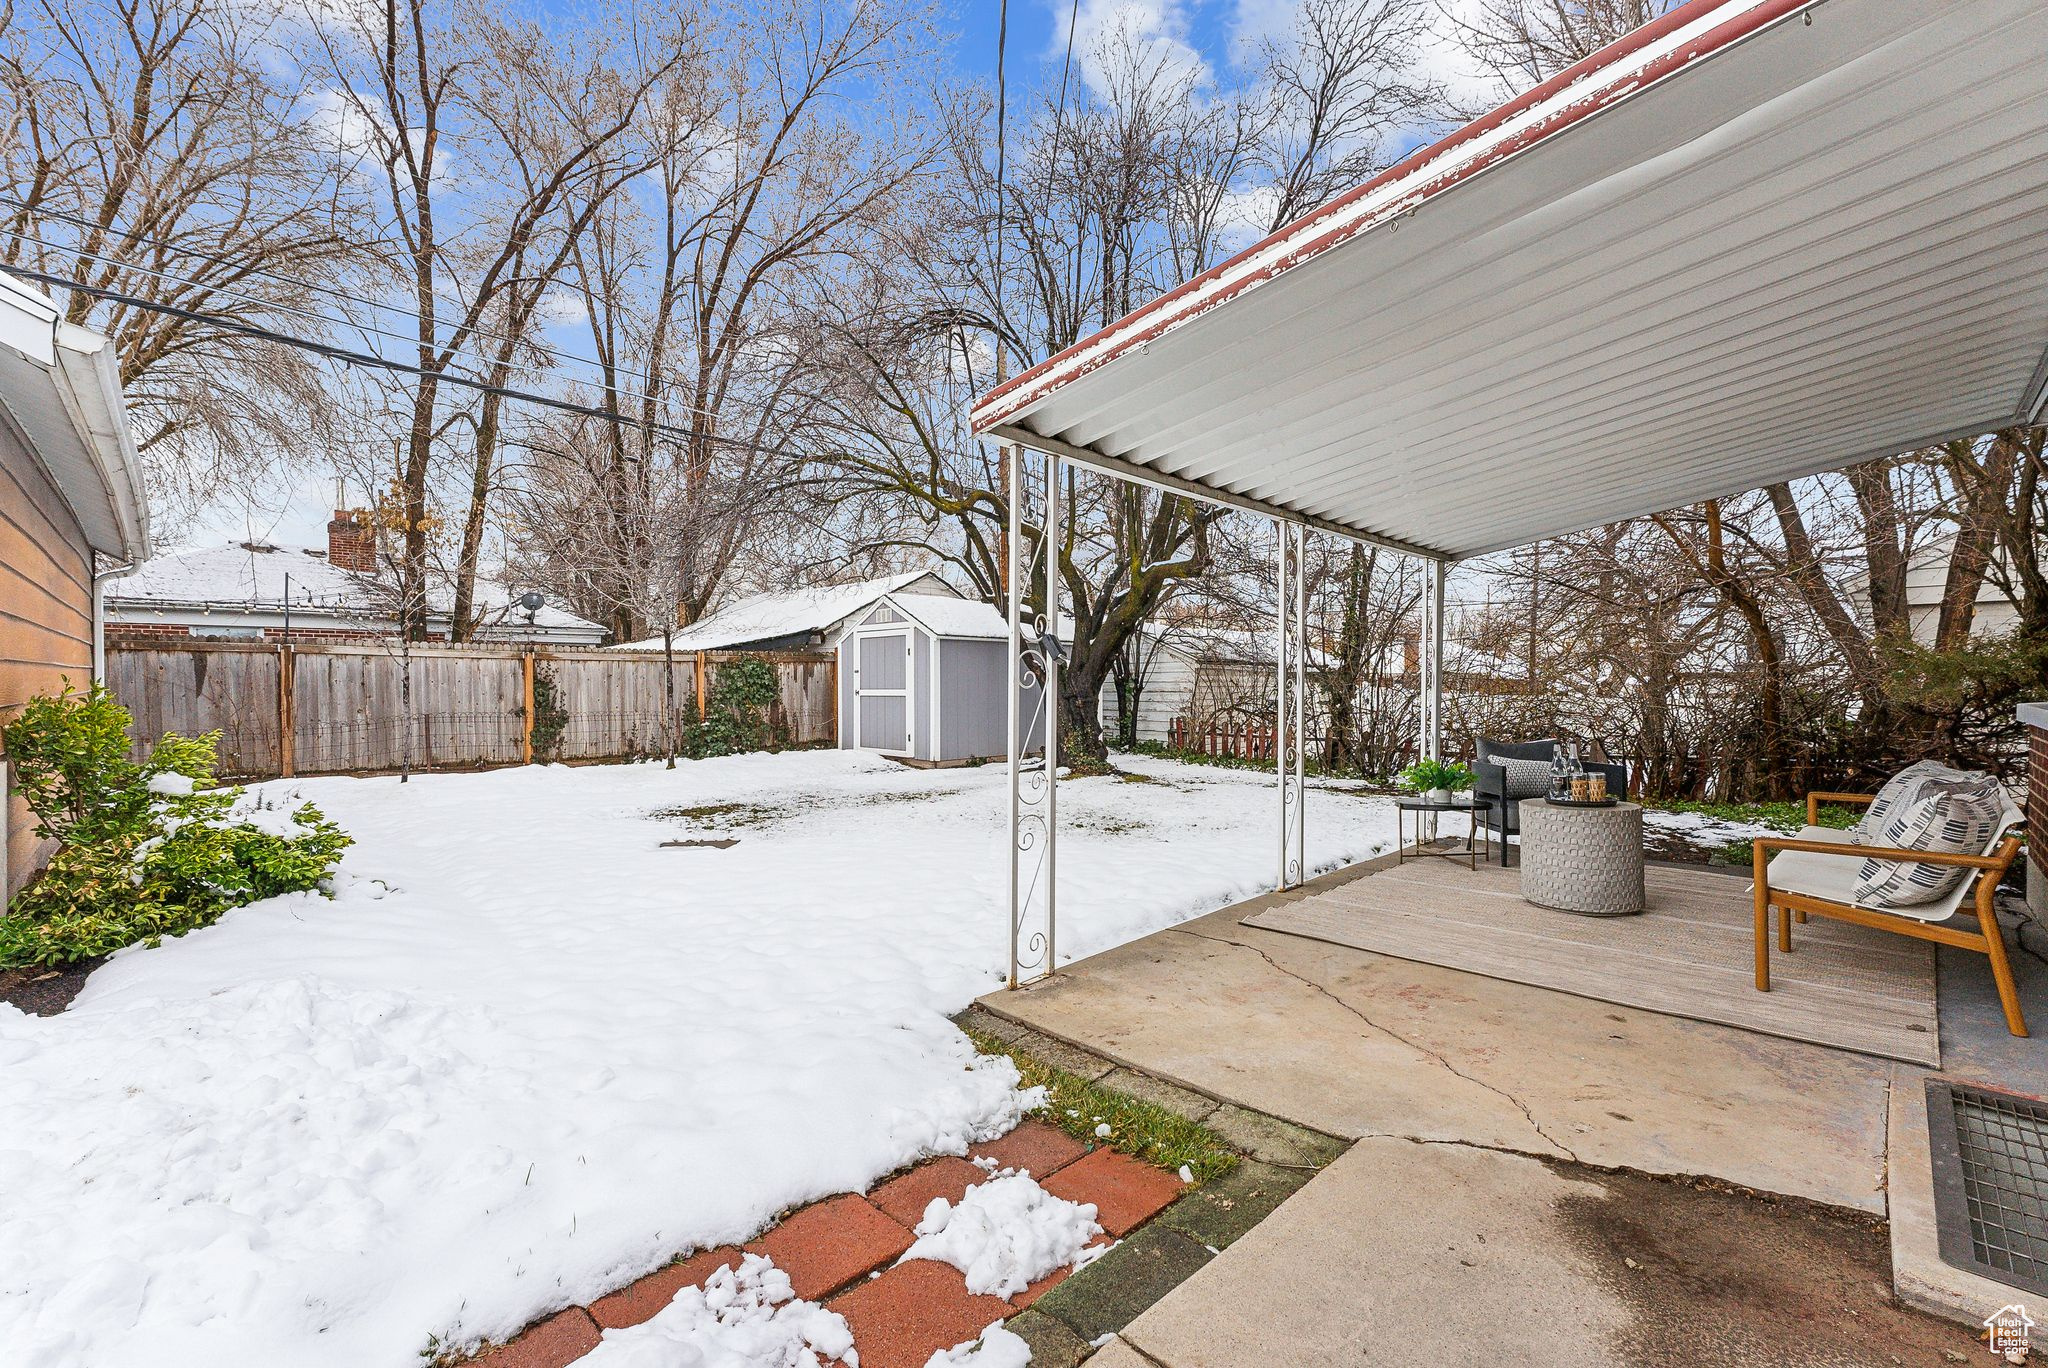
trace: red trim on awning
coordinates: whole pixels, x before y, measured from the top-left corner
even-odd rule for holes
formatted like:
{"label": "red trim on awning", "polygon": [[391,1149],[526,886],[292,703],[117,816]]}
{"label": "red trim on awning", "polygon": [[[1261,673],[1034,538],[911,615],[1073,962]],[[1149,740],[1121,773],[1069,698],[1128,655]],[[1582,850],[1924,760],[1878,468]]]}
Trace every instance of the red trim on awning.
{"label": "red trim on awning", "polygon": [[[1378,189],[1398,181],[1570,87],[1611,66],[1714,9],[1724,6],[1728,0],[1689,0],[1520,95],[1276,231],[1265,238],[988,392],[973,406],[972,427],[978,433],[1004,421],[1047,394],[1159,336],[1187,318],[1205,312],[1422,203],[1437,194],[1584,119],[1664,77],[1794,13],[1827,0],[1765,0],[1617,82],[1560,109],[1542,121],[1385,206],[1373,216],[1308,237],[1292,251],[1219,291],[1177,310],[1172,308],[1253,256],[1293,239]],[[1053,369],[1154,314],[1163,315],[1144,328],[1121,337],[1084,365],[1045,384]]]}

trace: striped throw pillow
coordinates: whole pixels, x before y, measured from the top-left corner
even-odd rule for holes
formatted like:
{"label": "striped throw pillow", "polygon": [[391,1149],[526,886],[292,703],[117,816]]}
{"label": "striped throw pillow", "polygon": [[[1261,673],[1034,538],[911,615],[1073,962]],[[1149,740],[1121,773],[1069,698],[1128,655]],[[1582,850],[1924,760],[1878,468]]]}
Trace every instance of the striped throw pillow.
{"label": "striped throw pillow", "polygon": [[1960,772],[1934,761],[1924,760],[1908,766],[1890,778],[1881,788],[1853,829],[1855,843],[1870,845],[1891,844],[1881,838],[1888,822],[1898,809],[1918,797],[1923,784],[1934,779],[1960,777]]}
{"label": "striped throw pillow", "polygon": [[[1976,786],[1935,780],[1925,785],[1917,797],[1894,810],[1879,837],[1860,843],[1919,851],[1982,854],[1998,830],[2002,808],[1995,802],[1987,802]],[[1968,867],[1870,858],[1863,860],[1855,887],[1856,902],[1880,908],[1924,905],[1944,898],[1972,873]]]}

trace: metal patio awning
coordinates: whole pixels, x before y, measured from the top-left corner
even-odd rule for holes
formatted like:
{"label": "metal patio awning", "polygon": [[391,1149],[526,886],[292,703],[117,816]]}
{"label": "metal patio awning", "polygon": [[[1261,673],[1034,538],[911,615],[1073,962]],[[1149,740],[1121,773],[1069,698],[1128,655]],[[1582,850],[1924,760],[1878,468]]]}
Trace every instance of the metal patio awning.
{"label": "metal patio awning", "polygon": [[972,414],[976,430],[1098,468],[1440,558],[1457,559],[2041,417],[2048,370],[2048,7],[2035,0],[1695,0],[983,397]]}

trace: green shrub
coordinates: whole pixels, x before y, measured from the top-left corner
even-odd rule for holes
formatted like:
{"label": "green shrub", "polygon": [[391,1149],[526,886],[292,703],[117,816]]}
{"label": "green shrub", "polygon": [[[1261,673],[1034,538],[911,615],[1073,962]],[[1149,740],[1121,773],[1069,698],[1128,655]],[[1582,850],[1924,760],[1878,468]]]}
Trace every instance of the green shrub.
{"label": "green shrub", "polygon": [[761,657],[748,655],[717,666],[707,695],[705,715],[686,728],[683,750],[695,759],[776,748],[780,740],[772,727],[770,710],[780,694],[776,667]]}
{"label": "green shrub", "polygon": [[554,670],[550,664],[537,662],[534,669],[534,714],[531,737],[532,754],[535,763],[547,763],[556,760],[569,719]]}
{"label": "green shrub", "polygon": [[[1729,822],[1763,825],[1783,834],[1794,834],[1806,824],[1807,811],[1803,801],[1719,802],[1668,799],[1652,801],[1652,805],[1672,812],[1695,813]],[[1822,804],[1817,811],[1816,821],[1819,826],[1842,829],[1854,826],[1863,814],[1861,808],[1844,805]],[[1753,841],[1744,837],[1713,848],[1709,857],[1714,863],[1748,866],[1753,859]]]}
{"label": "green shrub", "polygon": [[164,737],[139,766],[127,758],[129,715],[100,684],[78,694],[67,685],[59,695],[36,698],[3,733],[21,793],[38,820],[38,832],[62,843],[45,871],[14,898],[0,919],[0,968],[71,963],[139,942],[151,944],[210,923],[231,908],[282,893],[317,889],[351,841],[310,803],[290,813],[252,801],[239,789],[212,789],[218,735]]}

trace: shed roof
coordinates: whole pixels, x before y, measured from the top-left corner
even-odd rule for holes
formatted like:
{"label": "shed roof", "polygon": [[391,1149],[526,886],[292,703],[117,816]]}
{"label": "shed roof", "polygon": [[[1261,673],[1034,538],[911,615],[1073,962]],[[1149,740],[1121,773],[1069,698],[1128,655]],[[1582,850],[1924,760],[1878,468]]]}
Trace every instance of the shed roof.
{"label": "shed roof", "polygon": [[959,639],[1009,639],[1009,626],[1005,616],[985,601],[920,595],[890,594],[887,599],[892,606],[936,636]]}
{"label": "shed roof", "polygon": [[2048,9],[2034,0],[1693,0],[987,395],[975,406],[974,427],[1121,474],[1434,556],[1457,559],[2040,417],[2048,384]]}
{"label": "shed roof", "polygon": [[[930,570],[918,570],[852,583],[818,585],[770,592],[739,599],[707,615],[674,637],[673,648],[682,651],[730,649],[797,635],[826,632],[886,596],[928,578],[941,587],[944,583]],[[656,637],[615,646],[621,650],[663,650],[663,641]]]}

